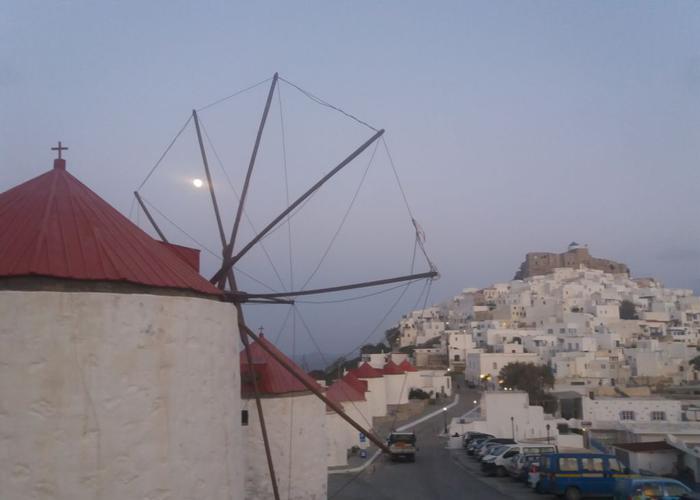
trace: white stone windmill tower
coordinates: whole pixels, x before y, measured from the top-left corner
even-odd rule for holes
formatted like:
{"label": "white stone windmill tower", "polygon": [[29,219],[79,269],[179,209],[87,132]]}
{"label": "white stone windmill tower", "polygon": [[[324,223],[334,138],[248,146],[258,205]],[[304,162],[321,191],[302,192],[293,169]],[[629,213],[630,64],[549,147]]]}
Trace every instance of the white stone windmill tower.
{"label": "white stone windmill tower", "polygon": [[240,385],[237,332],[237,310],[222,300],[224,293],[198,274],[198,251],[169,245],[151,238],[67,171],[61,144],[52,170],[0,194],[0,499],[38,498],[56,500],[175,498],[240,499],[243,494],[243,465],[239,450],[243,448],[239,423],[240,399],[220,394],[238,394]]}

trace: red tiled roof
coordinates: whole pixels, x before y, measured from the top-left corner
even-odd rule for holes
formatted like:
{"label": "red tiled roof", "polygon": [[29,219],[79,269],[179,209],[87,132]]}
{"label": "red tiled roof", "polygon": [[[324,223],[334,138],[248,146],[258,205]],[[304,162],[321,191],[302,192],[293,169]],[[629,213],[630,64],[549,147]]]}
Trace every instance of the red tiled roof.
{"label": "red tiled roof", "polygon": [[404,359],[398,366],[406,372],[416,372],[418,371],[416,367],[411,364],[408,360]]}
{"label": "red tiled roof", "polygon": [[649,452],[658,451],[677,450],[672,446],[664,441],[657,441],[653,442],[624,443],[614,444],[611,446],[634,452]]}
{"label": "red tiled roof", "polygon": [[342,379],[338,379],[328,387],[326,396],[333,401],[337,403],[348,401],[364,401],[365,399],[364,394],[356,389],[350,384]]}
{"label": "red tiled roof", "polygon": [[368,389],[368,382],[364,380],[359,380],[353,373],[349,372],[343,376],[343,380],[345,381],[358,391],[364,394]]}
{"label": "red tiled roof", "polygon": [[[261,394],[270,395],[278,395],[302,392],[308,392],[307,388],[293,376],[275,359],[258,344],[261,343],[291,364],[295,372],[301,376],[319,390],[323,389],[317,382],[295,363],[285,355],[263,336],[260,336],[258,341],[251,343],[250,348],[253,365],[253,370],[256,374],[258,389]],[[250,371],[245,350],[239,353],[242,378],[241,387],[242,396],[249,398],[254,396],[254,390],[250,375]]]}
{"label": "red tiled roof", "polygon": [[357,368],[350,371],[357,377],[361,379],[375,378],[379,378],[383,376],[382,370],[377,369],[373,367],[366,362],[365,362]]}
{"label": "red tiled roof", "polygon": [[21,276],[41,276],[79,280],[124,282],[157,287],[184,289],[217,296],[221,293],[172,250],[152,238],[65,170],[63,160],[57,160],[52,170],[0,194],[0,277]]}
{"label": "red tiled roof", "polygon": [[383,373],[386,375],[390,375],[405,374],[404,370],[395,363],[392,361],[388,361],[390,362],[386,363],[383,369]]}

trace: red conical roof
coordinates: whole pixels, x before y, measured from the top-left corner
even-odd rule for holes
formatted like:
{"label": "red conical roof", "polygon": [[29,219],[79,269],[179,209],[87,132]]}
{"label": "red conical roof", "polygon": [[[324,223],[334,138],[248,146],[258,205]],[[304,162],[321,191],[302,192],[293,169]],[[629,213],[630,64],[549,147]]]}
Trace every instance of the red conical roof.
{"label": "red conical roof", "polygon": [[364,401],[365,399],[364,394],[356,389],[350,384],[342,379],[338,379],[328,387],[326,396],[333,401],[337,403],[348,401]]}
{"label": "red conical roof", "polygon": [[383,373],[386,375],[392,375],[403,374],[405,373],[403,369],[398,366],[397,364],[392,361],[388,361],[390,362],[386,363],[383,369]]}
{"label": "red conical roof", "polygon": [[383,376],[382,370],[374,368],[366,362],[365,362],[357,368],[350,371],[357,377],[361,379],[380,378]]}
{"label": "red conical roof", "polygon": [[25,276],[39,276],[81,280],[126,282],[141,285],[189,290],[206,294],[217,295],[221,293],[173,251],[152,238],[65,170],[65,160],[56,160],[52,170],[0,194],[0,277]]}
{"label": "red conical roof", "polygon": [[343,380],[345,381],[358,391],[364,394],[368,389],[368,385],[367,381],[361,380],[352,373],[348,372],[343,376]]}
{"label": "red conical roof", "polygon": [[[259,393],[267,395],[277,395],[302,392],[308,392],[307,388],[299,381],[282,365],[258,344],[262,343],[293,367],[294,371],[319,390],[324,390],[315,380],[265,338],[262,334],[258,340],[250,344],[249,348],[253,363],[253,369],[257,378],[257,384]],[[240,364],[242,377],[241,388],[242,396],[247,398],[254,397],[254,390],[247,358],[245,351],[240,351]]]}
{"label": "red conical roof", "polygon": [[417,368],[412,365],[407,359],[405,359],[397,366],[406,372],[418,372]]}

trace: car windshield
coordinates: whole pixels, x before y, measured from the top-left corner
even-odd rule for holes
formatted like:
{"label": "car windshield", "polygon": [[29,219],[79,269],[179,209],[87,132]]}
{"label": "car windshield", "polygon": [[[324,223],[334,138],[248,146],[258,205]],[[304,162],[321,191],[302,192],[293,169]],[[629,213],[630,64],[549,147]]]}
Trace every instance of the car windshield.
{"label": "car windshield", "polygon": [[497,456],[504,452],[506,449],[506,447],[501,445],[502,446],[495,446],[488,450],[488,454]]}

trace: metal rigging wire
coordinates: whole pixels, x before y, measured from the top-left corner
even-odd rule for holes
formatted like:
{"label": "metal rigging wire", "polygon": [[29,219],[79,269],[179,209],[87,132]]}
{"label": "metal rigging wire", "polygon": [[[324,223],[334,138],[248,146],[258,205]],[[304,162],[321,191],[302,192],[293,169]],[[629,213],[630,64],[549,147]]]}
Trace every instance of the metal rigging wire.
{"label": "metal rigging wire", "polygon": [[135,191],[139,191],[145,184],[153,174],[175,143],[180,136],[187,127],[192,119],[192,116],[190,115],[184,124],[177,133],[166,148],[144,179]]}
{"label": "metal rigging wire", "polygon": [[272,77],[271,77],[257,83],[233,93],[233,94],[227,96],[219,99],[197,109],[198,112],[200,112],[210,108],[227,100],[237,96],[244,93],[272,80]]}
{"label": "metal rigging wire", "polygon": [[[310,328],[297,307],[293,305],[293,307],[300,320],[313,344],[324,363],[328,366],[329,365],[328,361],[325,357],[312,333]],[[365,422],[367,426],[370,431],[375,432],[371,421],[371,416],[369,420],[364,414],[350,398],[349,401],[355,409]],[[340,388],[343,393],[348,397],[349,397],[345,389],[341,384]]]}
{"label": "metal rigging wire", "polygon": [[[363,295],[357,296],[341,299],[322,301],[317,301],[295,300],[295,303],[300,304],[314,304],[318,305],[334,303],[339,303],[348,302],[352,301],[359,300],[370,297],[383,294],[402,287],[407,285],[403,283],[378,291],[369,293]],[[414,283],[420,280],[412,280],[407,283]]]}
{"label": "metal rigging wire", "polygon": [[331,104],[316,96],[290,81],[280,76],[279,79],[289,85],[296,89],[312,101],[320,105],[336,111],[364,126],[376,132],[378,129],[364,121],[338,107]]}
{"label": "metal rigging wire", "polygon": [[[239,200],[240,196],[235,188],[231,179],[227,172],[219,155],[207,132],[206,128],[201,118],[199,119],[200,123],[206,139],[213,152],[218,165],[222,171],[234,195]],[[260,245],[265,255],[267,260],[280,283],[283,290],[287,289],[267,249],[261,240]],[[247,211],[243,210],[243,215],[254,233],[258,232],[249,216],[248,216]]]}
{"label": "metal rigging wire", "polygon": [[[143,196],[141,196],[142,200],[152,208],[159,215],[193,242],[205,251],[217,259],[222,261],[222,256],[217,254],[195,238],[172,220],[168,217],[151,202]],[[278,292],[270,286],[241,269],[237,267],[234,267],[235,270],[255,282],[273,292]],[[137,216],[140,213],[137,207]]]}
{"label": "metal rigging wire", "polygon": [[363,185],[376,154],[379,143],[375,143],[375,146],[355,192],[345,213],[336,231],[329,242],[317,265],[302,286],[300,290],[304,290],[316,274],[322,265],[329,253],[333,245],[341,231],[353,207]]}

